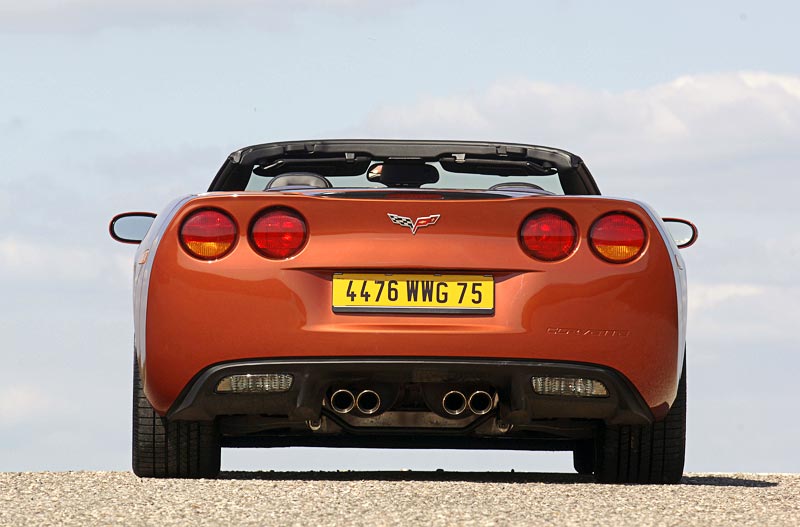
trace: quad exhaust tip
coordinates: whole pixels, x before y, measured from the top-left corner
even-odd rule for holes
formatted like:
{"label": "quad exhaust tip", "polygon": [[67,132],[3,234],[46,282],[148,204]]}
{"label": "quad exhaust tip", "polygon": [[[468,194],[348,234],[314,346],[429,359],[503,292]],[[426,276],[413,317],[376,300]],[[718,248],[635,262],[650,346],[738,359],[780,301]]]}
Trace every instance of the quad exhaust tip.
{"label": "quad exhaust tip", "polygon": [[330,404],[332,409],[336,412],[342,414],[347,414],[356,406],[356,400],[354,395],[350,390],[340,389],[334,392],[330,397]]}
{"label": "quad exhaust tip", "polygon": [[[452,390],[444,394],[441,401],[442,408],[448,415],[459,416],[468,410],[475,415],[485,415],[493,409],[495,404],[495,397],[487,391],[478,390],[467,396],[459,390]],[[348,389],[338,389],[331,395],[329,400],[331,408],[338,414],[347,414],[355,409],[363,415],[372,415],[379,411],[381,406],[381,397],[376,391],[369,389],[362,390],[356,395]]]}
{"label": "quad exhaust tip", "polygon": [[369,389],[363,390],[356,395],[351,391],[347,389],[338,389],[331,395],[329,400],[331,408],[337,413],[341,414],[345,414],[349,413],[355,409],[359,412],[365,415],[371,415],[375,413],[380,409],[381,403],[381,398],[377,392]]}
{"label": "quad exhaust tip", "polygon": [[463,413],[467,407],[467,400],[465,396],[462,392],[453,389],[445,394],[442,399],[442,407],[446,413],[453,416],[457,416]]}
{"label": "quad exhaust tip", "polygon": [[484,415],[492,410],[494,406],[494,397],[486,391],[478,390],[470,395],[467,405],[470,411],[477,415]]}
{"label": "quad exhaust tip", "polygon": [[482,390],[477,390],[467,397],[462,391],[453,390],[446,393],[442,399],[442,407],[445,412],[452,416],[459,416],[468,410],[475,415],[484,415],[490,412],[495,406],[495,399],[493,395],[486,391]]}
{"label": "quad exhaust tip", "polygon": [[371,415],[378,411],[381,403],[381,399],[378,393],[372,390],[367,389],[360,392],[356,399],[355,404],[358,411],[366,415]]}

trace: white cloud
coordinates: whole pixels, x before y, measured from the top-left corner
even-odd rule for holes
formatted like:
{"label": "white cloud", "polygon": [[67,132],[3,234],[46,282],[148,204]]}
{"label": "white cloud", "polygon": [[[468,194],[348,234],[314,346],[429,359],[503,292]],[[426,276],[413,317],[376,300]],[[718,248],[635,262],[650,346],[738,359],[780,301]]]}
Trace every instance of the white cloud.
{"label": "white cloud", "polygon": [[385,106],[374,111],[363,126],[370,135],[401,137],[427,136],[478,139],[513,140],[565,147],[600,163],[612,159],[617,163],[639,163],[670,159],[711,159],[730,156],[736,158],[780,152],[800,146],[800,77],[757,72],[738,72],[684,76],[667,83],[634,90],[610,92],[525,79],[498,81],[482,93],[469,96],[428,97],[411,104]]}
{"label": "white cloud", "polygon": [[130,280],[132,265],[132,257],[121,254],[111,254],[108,248],[96,248],[86,245],[65,246],[62,242],[50,243],[39,240],[26,241],[15,237],[0,238],[0,276],[3,282],[10,283],[26,280],[43,283],[57,280],[63,287],[70,282],[97,282]]}
{"label": "white cloud", "polygon": [[0,2],[0,29],[15,32],[29,31],[38,32],[55,30],[68,32],[104,29],[110,27],[145,27],[175,25],[217,25],[223,22],[234,22],[238,24],[258,23],[263,30],[276,30],[289,23],[288,17],[300,13],[315,11],[353,15],[364,13],[373,13],[377,10],[411,4],[414,0],[382,0],[378,2],[367,0],[143,0],[136,1],[126,0],[108,1],[100,0],[31,0],[24,2]]}
{"label": "white cloud", "polygon": [[765,287],[754,284],[747,284],[731,283],[715,284],[693,283],[689,292],[689,312],[693,315],[700,311],[705,311],[712,310],[722,304],[732,300],[752,297],[761,295],[765,293]]}
{"label": "white cloud", "polygon": [[17,424],[28,419],[40,419],[42,414],[52,410],[53,403],[44,391],[36,387],[29,385],[12,385],[0,388],[0,426],[5,427]]}
{"label": "white cloud", "polygon": [[12,216],[11,204],[15,201],[10,191],[0,188],[0,218],[4,219]]}
{"label": "white cloud", "polygon": [[14,116],[9,119],[0,122],[0,134],[9,135],[20,132],[25,129],[25,122],[18,116]]}

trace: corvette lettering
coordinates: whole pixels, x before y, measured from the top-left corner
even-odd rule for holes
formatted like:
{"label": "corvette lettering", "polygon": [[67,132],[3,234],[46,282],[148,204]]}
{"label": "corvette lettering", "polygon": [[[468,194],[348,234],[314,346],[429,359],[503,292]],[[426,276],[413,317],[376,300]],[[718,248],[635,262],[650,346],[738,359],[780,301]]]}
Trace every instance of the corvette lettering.
{"label": "corvette lettering", "polygon": [[420,228],[434,225],[439,220],[440,216],[439,214],[429,215],[431,216],[420,217],[413,220],[411,218],[388,213],[388,216],[392,222],[398,225],[410,228],[413,235],[417,233],[415,232]]}
{"label": "corvette lettering", "polygon": [[555,335],[589,336],[598,337],[628,337],[631,331],[625,330],[599,329],[585,329],[571,328],[549,327],[546,334]]}

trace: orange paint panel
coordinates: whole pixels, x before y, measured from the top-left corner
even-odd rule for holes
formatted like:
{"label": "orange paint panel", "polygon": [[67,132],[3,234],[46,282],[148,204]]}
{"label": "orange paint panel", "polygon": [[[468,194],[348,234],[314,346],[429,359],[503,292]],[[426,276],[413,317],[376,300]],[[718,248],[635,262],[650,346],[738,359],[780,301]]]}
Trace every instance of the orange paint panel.
{"label": "orange paint panel", "polygon": [[[148,292],[145,370],[145,391],[156,410],[165,413],[191,379],[210,364],[245,359],[343,356],[516,358],[567,361],[608,366],[626,375],[657,415],[674,400],[677,382],[678,317],[674,275],[669,253],[658,234],[649,236],[642,254],[631,263],[613,264],[601,260],[590,249],[587,237],[592,221],[611,211],[625,211],[637,217],[651,234],[656,230],[646,213],[634,203],[602,198],[541,196],[476,202],[416,200],[399,201],[259,193],[240,194],[212,193],[188,202],[167,229],[156,251]],[[367,272],[491,274],[495,281],[495,315],[458,315],[333,313],[331,306],[334,272]],[[297,210],[308,222],[308,242],[296,257],[283,261],[270,260],[254,252],[246,229],[260,211],[275,204]],[[547,263],[534,260],[519,247],[519,227],[531,212],[544,208],[564,210],[576,221],[580,238],[576,250],[563,261]],[[227,211],[238,225],[235,247],[220,260],[207,262],[189,256],[178,241],[180,222],[195,210],[211,207]],[[388,213],[414,218],[440,214],[436,224],[416,231],[391,222]]]}

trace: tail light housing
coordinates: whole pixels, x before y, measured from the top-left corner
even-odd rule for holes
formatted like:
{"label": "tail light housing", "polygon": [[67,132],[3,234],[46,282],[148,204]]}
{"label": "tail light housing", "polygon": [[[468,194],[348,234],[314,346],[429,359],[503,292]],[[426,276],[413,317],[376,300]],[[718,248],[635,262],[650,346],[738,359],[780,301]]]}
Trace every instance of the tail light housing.
{"label": "tail light housing", "polygon": [[304,246],[307,240],[308,229],[305,219],[296,211],[284,208],[274,208],[263,211],[253,222],[250,229],[250,240],[255,250],[267,258],[276,259],[287,259],[297,254]]}
{"label": "tail light housing", "polygon": [[232,218],[224,212],[213,209],[205,209],[193,213],[184,220],[180,230],[180,240],[183,247],[191,256],[203,260],[213,260],[221,258],[231,251],[235,243],[237,235],[237,227]]}
{"label": "tail light housing", "polygon": [[590,230],[589,237],[590,244],[595,253],[601,258],[612,263],[625,263],[636,259],[643,251],[646,241],[646,234],[641,222],[630,214],[618,212],[614,212],[603,216],[595,221]]}
{"label": "tail light housing", "polygon": [[519,235],[522,248],[531,256],[539,260],[550,262],[561,260],[573,253],[578,241],[577,229],[573,220],[566,213],[555,210],[547,209],[534,212],[522,224]]}

